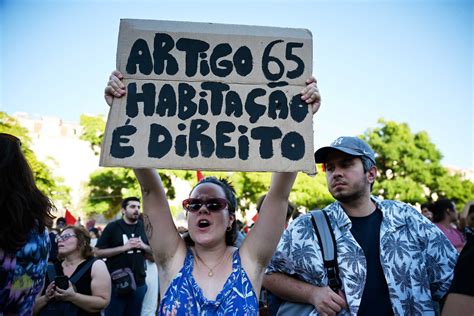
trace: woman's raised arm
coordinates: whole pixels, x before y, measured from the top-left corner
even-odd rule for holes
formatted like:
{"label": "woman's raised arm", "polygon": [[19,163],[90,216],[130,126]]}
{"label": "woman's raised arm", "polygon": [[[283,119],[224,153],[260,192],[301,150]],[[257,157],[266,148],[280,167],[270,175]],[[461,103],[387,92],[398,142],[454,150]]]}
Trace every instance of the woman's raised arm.
{"label": "woman's raised arm", "polygon": [[[255,281],[259,282],[261,276],[259,274],[263,272],[271,258],[275,250],[284,229],[285,222],[288,205],[288,198],[297,175],[297,172],[288,172],[284,173],[273,173],[269,191],[264,200],[259,213],[259,218],[243,243],[241,247],[241,253],[244,266],[249,267],[248,273],[255,273]],[[307,86],[301,91],[301,99],[307,103],[312,114],[316,113],[320,107],[321,99],[315,78],[311,77],[306,82]]]}
{"label": "woman's raised arm", "polygon": [[[158,173],[153,169],[133,169],[141,188],[142,193],[145,228],[155,259],[159,265],[166,265],[170,259],[174,257],[176,253],[180,253],[184,259],[186,250],[185,245],[177,230],[171,215],[169,205],[161,179]],[[114,98],[120,98],[126,95],[125,85],[122,83],[123,75],[115,69],[110,76],[106,87],[104,91],[104,96],[108,105],[111,106]]]}

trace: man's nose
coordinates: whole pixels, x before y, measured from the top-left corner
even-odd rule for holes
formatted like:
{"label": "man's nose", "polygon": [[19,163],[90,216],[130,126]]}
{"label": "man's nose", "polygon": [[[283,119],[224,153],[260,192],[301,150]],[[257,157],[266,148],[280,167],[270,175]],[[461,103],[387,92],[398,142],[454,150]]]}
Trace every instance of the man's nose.
{"label": "man's nose", "polygon": [[333,172],[332,171],[333,177],[340,176],[342,175],[342,168],[335,166]]}

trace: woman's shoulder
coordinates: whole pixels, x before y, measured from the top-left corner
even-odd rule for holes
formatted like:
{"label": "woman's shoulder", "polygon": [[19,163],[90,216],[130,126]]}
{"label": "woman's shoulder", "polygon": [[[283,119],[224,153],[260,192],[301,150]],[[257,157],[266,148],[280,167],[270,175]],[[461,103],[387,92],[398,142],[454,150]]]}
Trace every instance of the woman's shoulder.
{"label": "woman's shoulder", "polygon": [[110,275],[108,271],[107,267],[105,263],[102,259],[95,259],[91,267],[91,271],[90,274],[92,279],[98,278],[100,280],[105,280],[106,278],[110,278]]}
{"label": "woman's shoulder", "polygon": [[107,267],[105,261],[101,259],[93,257],[91,257],[87,259],[86,262],[92,261],[91,269],[97,270],[98,269],[102,270],[103,269],[107,269]]}
{"label": "woman's shoulder", "polygon": [[35,229],[30,232],[26,243],[16,254],[16,255],[20,262],[24,259],[30,259],[37,263],[41,261],[47,261],[51,244],[48,231],[45,229],[42,233]]}

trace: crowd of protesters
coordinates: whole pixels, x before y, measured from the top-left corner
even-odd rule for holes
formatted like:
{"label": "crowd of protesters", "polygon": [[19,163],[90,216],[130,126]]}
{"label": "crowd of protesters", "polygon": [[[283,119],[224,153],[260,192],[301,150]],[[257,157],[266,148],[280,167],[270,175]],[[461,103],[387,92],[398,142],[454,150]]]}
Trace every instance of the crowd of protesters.
{"label": "crowd of protesters", "polygon": [[[324,164],[328,190],[336,201],[321,210],[330,223],[336,261],[329,269],[325,264],[318,241],[322,236],[313,229],[312,214],[300,214],[295,205],[287,201],[297,173],[274,173],[268,193],[257,202],[258,214],[252,227],[239,229],[236,216],[238,206],[234,188],[227,180],[210,177],[201,179],[182,204],[187,216],[187,228],[176,228],[160,177],[153,169],[134,169],[141,187],[145,213],[141,214],[141,200],[137,197],[126,197],[121,204],[121,218],[107,224],[102,231],[93,225],[89,227],[67,225],[64,218],[56,219],[56,227],[52,228],[52,204],[35,186],[30,169],[22,153],[20,140],[9,134],[0,134],[0,202],[7,221],[2,223],[0,249],[0,315],[104,315],[108,316],[133,315],[295,315],[295,311],[306,310],[308,315],[459,315],[474,314],[473,268],[473,252],[474,204],[467,205],[460,223],[454,200],[442,199],[422,205],[420,211],[402,202],[379,199],[370,193],[377,176],[375,154],[368,144],[356,137],[339,137],[330,145],[315,151],[315,162]],[[321,103],[315,78],[310,78],[301,96],[315,114]],[[106,90],[106,98],[110,106],[112,97],[123,97],[125,93],[121,73],[113,72]]]}

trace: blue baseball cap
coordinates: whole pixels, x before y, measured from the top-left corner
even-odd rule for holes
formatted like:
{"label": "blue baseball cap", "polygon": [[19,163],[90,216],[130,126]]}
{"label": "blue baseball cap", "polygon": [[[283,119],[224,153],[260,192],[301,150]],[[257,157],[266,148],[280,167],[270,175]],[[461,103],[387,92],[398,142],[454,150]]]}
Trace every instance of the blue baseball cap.
{"label": "blue baseball cap", "polygon": [[325,163],[328,155],[330,151],[337,150],[343,152],[350,155],[359,157],[364,156],[371,160],[375,165],[375,154],[371,147],[365,142],[357,137],[343,136],[338,138],[329,146],[323,147],[317,150],[314,155],[316,163]]}

